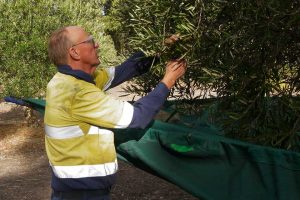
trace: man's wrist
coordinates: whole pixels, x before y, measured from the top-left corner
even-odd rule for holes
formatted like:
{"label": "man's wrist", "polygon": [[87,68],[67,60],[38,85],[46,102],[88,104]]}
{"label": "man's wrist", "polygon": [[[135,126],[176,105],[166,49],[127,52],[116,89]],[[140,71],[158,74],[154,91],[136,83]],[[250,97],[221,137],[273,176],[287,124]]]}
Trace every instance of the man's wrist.
{"label": "man's wrist", "polygon": [[161,82],[164,83],[169,90],[175,85],[176,80],[169,79],[163,78]]}

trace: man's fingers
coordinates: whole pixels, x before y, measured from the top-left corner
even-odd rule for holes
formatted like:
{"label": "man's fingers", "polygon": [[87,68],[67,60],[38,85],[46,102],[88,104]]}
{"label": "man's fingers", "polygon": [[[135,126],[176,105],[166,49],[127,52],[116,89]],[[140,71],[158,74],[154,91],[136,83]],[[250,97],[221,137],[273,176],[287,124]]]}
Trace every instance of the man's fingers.
{"label": "man's fingers", "polygon": [[164,44],[169,45],[171,45],[178,41],[180,38],[180,34],[174,34],[164,40]]}
{"label": "man's fingers", "polygon": [[181,65],[177,65],[171,70],[176,71],[181,71],[185,72],[186,71],[186,67],[184,65],[180,64]]}
{"label": "man's fingers", "polygon": [[185,60],[183,59],[181,60],[172,61],[168,62],[167,66],[170,70],[175,71],[179,68],[184,68],[186,70],[187,65]]}
{"label": "man's fingers", "polygon": [[187,64],[185,60],[183,59],[177,61],[177,65],[179,65],[181,67],[186,68],[187,66]]}
{"label": "man's fingers", "polygon": [[172,64],[171,67],[172,71],[175,71],[182,66],[182,64],[177,62],[176,62]]}

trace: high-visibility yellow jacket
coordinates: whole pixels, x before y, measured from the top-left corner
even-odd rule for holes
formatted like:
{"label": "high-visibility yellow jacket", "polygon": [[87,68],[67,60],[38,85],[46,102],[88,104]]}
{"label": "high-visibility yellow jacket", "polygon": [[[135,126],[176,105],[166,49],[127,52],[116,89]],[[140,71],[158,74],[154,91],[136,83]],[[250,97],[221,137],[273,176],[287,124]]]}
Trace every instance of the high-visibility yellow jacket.
{"label": "high-visibility yellow jacket", "polygon": [[138,52],[118,67],[104,68],[97,70],[93,76],[78,70],[74,70],[68,65],[58,66],[58,71],[47,85],[45,116],[45,130],[46,134],[45,139],[46,149],[53,174],[52,179],[52,189],[59,191],[64,191],[80,189],[105,189],[111,187],[115,180],[115,176],[118,169],[116,154],[114,143],[114,133],[109,129],[116,128],[138,127],[142,128],[147,125],[158,111],[166,98],[169,91],[162,82],[147,96],[141,99],[132,105],[127,102],[115,99],[104,92],[107,88],[115,86],[124,81],[140,74],[148,70],[151,65],[153,58],[149,58],[139,59],[145,55]]}

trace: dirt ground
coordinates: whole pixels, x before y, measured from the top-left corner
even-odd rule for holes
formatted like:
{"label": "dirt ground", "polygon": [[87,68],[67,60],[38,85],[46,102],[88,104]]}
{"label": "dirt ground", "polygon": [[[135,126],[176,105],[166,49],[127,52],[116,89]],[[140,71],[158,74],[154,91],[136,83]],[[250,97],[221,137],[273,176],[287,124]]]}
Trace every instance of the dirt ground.
{"label": "dirt ground", "polygon": [[[44,200],[49,199],[51,191],[50,186],[50,173],[48,161],[45,152],[44,141],[43,122],[41,117],[37,113],[33,113],[24,107],[5,103],[0,101],[0,200]],[[174,185],[119,160],[119,165],[118,180],[112,191],[112,200],[157,200],[161,199],[174,200],[193,200],[197,199]]]}

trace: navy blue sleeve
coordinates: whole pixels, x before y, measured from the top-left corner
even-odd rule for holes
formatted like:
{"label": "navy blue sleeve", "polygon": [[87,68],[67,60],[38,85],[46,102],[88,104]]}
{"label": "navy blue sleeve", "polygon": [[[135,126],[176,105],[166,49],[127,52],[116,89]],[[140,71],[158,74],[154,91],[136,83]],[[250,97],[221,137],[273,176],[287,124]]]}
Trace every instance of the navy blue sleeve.
{"label": "navy blue sleeve", "polygon": [[134,77],[138,76],[144,73],[148,72],[152,64],[156,64],[160,58],[156,57],[146,57],[144,53],[142,52],[137,52],[120,65],[115,68],[115,73],[114,78],[109,88],[112,88],[124,82],[125,81],[129,80]]}
{"label": "navy blue sleeve", "polygon": [[7,102],[9,102],[14,103],[18,105],[25,106],[29,107],[30,105],[21,99],[9,96],[5,97],[4,96],[4,100]]}
{"label": "navy blue sleeve", "polygon": [[152,91],[147,95],[137,101],[133,104],[134,108],[133,117],[131,122],[128,127],[129,128],[145,128],[153,119],[158,112],[169,94],[169,90],[164,83],[159,83],[153,91]]}

